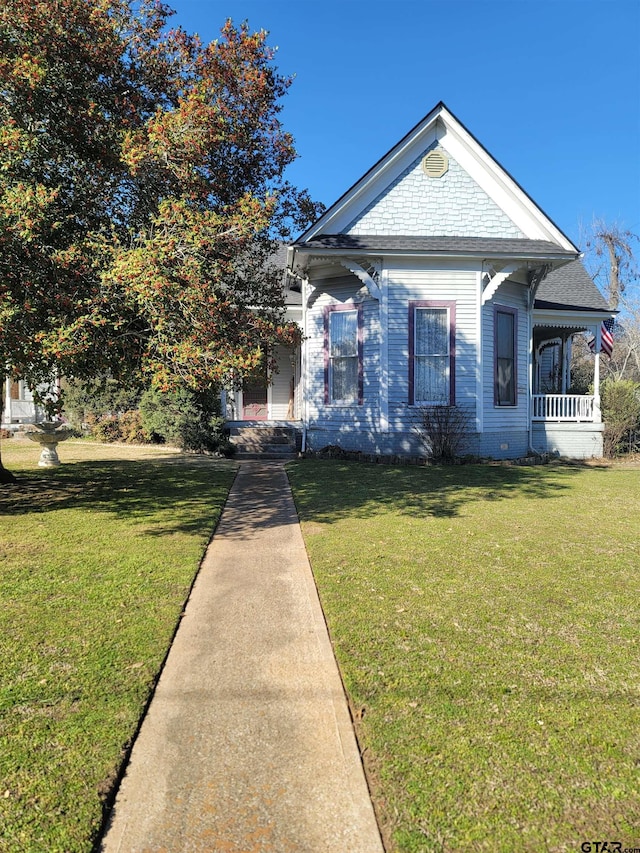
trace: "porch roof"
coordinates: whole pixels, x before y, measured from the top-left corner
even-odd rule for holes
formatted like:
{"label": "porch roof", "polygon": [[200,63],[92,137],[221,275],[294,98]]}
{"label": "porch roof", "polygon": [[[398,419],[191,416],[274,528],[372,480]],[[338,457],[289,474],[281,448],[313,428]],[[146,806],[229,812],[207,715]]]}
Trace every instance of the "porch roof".
{"label": "porch roof", "polygon": [[535,301],[535,309],[581,310],[603,312],[609,309],[606,301],[594,283],[581,261],[576,260],[568,264],[553,270],[544,278],[538,288]]}

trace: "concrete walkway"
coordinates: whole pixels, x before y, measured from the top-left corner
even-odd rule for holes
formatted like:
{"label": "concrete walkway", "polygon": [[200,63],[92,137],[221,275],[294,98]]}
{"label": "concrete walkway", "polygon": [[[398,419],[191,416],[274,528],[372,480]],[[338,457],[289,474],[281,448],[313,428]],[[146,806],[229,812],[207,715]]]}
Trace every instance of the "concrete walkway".
{"label": "concrete walkway", "polygon": [[286,474],[281,462],[243,462],[208,550],[154,696],[134,747],[101,848],[104,853],[219,851],[226,853],[382,853],[382,847],[343,691],[306,554]]}

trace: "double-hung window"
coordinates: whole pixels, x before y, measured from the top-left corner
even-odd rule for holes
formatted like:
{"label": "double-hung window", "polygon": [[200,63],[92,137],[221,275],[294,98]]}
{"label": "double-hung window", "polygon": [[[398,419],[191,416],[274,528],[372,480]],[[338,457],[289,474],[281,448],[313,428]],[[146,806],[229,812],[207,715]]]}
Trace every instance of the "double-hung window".
{"label": "double-hung window", "polygon": [[416,301],[409,304],[409,404],[426,405],[455,405],[455,302]]}
{"label": "double-hung window", "polygon": [[517,400],[517,310],[497,305],[494,310],[494,405],[499,406],[516,406]]}
{"label": "double-hung window", "polygon": [[341,305],[327,307],[325,315],[325,403],[344,405],[363,404],[362,345],[362,306]]}

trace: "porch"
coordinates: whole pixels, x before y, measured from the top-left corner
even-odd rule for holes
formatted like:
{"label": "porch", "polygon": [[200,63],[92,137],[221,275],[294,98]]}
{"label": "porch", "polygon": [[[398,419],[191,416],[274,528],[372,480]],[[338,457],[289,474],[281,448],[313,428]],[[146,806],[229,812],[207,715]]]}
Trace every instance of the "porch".
{"label": "porch", "polygon": [[599,407],[594,395],[565,394],[533,394],[531,400],[531,447],[539,452],[570,458],[579,459],[600,458],[603,453],[603,432],[604,428]]}
{"label": "porch", "polygon": [[7,378],[2,389],[3,396],[2,415],[0,427],[13,431],[21,429],[24,425],[33,424],[43,419],[44,413],[41,408],[37,406],[33,399],[33,395],[26,382]]}
{"label": "porch", "polygon": [[[600,404],[600,317],[585,317],[583,312],[575,312],[559,321],[557,316],[535,311],[532,326],[532,392],[530,400],[531,446],[539,452],[580,459],[599,458],[603,453],[603,425]],[[582,377],[577,382],[574,372],[578,362],[582,367]],[[593,339],[593,351],[587,346],[587,339]]]}
{"label": "porch", "polygon": [[594,395],[564,394],[532,394],[532,422],[596,423],[601,422],[601,415]]}

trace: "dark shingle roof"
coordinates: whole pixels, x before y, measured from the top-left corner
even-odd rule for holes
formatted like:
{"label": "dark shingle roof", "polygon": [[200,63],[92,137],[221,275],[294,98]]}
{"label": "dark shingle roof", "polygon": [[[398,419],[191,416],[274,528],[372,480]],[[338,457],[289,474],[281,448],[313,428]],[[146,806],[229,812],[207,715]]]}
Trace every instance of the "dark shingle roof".
{"label": "dark shingle roof", "polygon": [[606,301],[594,283],[581,261],[577,260],[550,272],[540,285],[536,295],[535,308],[572,309],[582,310],[605,311],[609,310]]}
{"label": "dark shingle roof", "polygon": [[295,247],[300,249],[352,251],[390,253],[421,253],[438,255],[507,257],[542,258],[546,257],[561,258],[575,258],[575,252],[566,251],[553,242],[540,240],[484,238],[445,236],[413,236],[391,235],[372,236],[362,235],[333,234],[319,236],[295,243]]}

